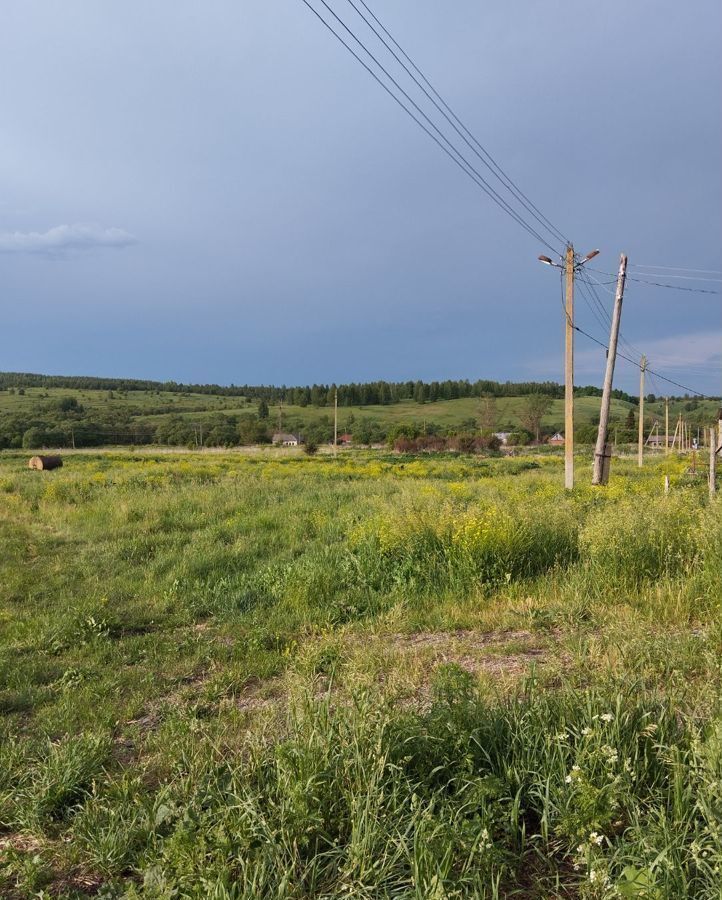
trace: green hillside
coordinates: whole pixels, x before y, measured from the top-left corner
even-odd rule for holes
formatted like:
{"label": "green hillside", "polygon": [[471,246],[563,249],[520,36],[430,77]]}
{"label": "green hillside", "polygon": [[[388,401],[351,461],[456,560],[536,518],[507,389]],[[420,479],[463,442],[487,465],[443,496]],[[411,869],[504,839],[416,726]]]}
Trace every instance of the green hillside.
{"label": "green hillside", "polygon": [[[266,400],[179,390],[116,390],[63,387],[11,387],[0,390],[0,448],[162,443],[187,445],[202,443],[206,445],[263,442],[276,430],[311,432],[317,441],[330,439],[334,410],[328,405],[291,405],[268,402],[267,411],[258,406]],[[339,431],[353,433],[359,442],[384,440],[389,432],[401,426],[427,432],[476,431],[482,419],[482,400],[476,396],[422,403],[409,399],[387,404],[339,406]],[[679,400],[670,401],[671,428],[681,412],[694,429],[716,419],[718,400]],[[498,431],[519,430],[523,425],[524,396],[493,398],[492,427]],[[600,397],[580,396],[575,399],[576,424],[583,440],[588,440],[599,413]],[[564,412],[562,399],[549,398],[549,409],[541,423],[544,434],[563,429]],[[636,419],[639,406],[632,400],[613,399],[611,412],[612,428],[623,429],[631,411]],[[645,403],[645,426],[649,429],[655,421],[664,422],[664,403],[659,401]],[[625,439],[632,439],[628,428]]]}

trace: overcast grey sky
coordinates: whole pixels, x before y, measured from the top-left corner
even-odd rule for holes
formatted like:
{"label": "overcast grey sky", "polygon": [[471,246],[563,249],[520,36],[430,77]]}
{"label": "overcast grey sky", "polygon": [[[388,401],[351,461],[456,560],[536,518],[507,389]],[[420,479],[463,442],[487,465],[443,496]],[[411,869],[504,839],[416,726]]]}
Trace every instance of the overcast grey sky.
{"label": "overcast grey sky", "polygon": [[[535,260],[546,249],[494,206],[406,116],[299,0],[129,0],[125,2],[26,0],[3,4],[0,28],[0,304],[0,369],[243,383],[294,383],[445,377],[562,380],[562,321],[558,273]],[[595,268],[614,273],[622,249],[633,263],[722,270],[720,72],[721,7],[718,0],[571,2],[368,0],[370,6],[509,174],[581,252],[601,247]],[[627,341],[648,354],[651,366],[703,392],[721,392],[722,315],[719,295],[664,290],[635,282],[628,285],[622,322]],[[577,383],[600,383],[604,352],[579,336]],[[580,295],[577,320],[589,333],[608,337]],[[347,0],[326,1],[360,33],[362,28]],[[638,379],[632,367],[621,365],[616,385],[633,389]],[[679,285],[720,290],[722,284],[679,279]]]}

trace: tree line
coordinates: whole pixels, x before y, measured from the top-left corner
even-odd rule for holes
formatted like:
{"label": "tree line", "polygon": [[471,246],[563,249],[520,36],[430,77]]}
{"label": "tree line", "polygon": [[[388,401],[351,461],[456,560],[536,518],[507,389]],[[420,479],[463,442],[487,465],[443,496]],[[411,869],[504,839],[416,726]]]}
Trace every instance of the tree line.
{"label": "tree line", "polygon": [[[412,400],[419,404],[489,395],[501,398],[532,394],[541,394],[556,400],[564,396],[564,386],[554,381],[532,382],[501,382],[483,379],[472,381],[466,379],[425,382],[421,380],[356,382],[345,384],[317,384],[302,386],[187,384],[170,381],[163,382],[150,380],[105,378],[88,376],[64,376],[6,372],[0,374],[0,390],[11,388],[63,388],[130,392],[135,391],[244,397],[253,401],[264,400],[268,403],[322,407],[332,406],[337,391],[339,406],[385,405]],[[582,386],[574,389],[577,396],[601,396],[601,389],[595,386]],[[635,403],[638,399],[622,391],[614,390],[613,397]]]}

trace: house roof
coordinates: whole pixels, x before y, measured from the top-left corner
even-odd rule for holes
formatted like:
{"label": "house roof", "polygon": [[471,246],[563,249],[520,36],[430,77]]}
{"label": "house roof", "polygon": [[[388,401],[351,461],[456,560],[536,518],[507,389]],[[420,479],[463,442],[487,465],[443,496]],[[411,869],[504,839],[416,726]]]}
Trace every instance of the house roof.
{"label": "house roof", "polygon": [[272,435],[272,441],[276,442],[299,441],[301,436],[288,433],[283,433],[279,432]]}

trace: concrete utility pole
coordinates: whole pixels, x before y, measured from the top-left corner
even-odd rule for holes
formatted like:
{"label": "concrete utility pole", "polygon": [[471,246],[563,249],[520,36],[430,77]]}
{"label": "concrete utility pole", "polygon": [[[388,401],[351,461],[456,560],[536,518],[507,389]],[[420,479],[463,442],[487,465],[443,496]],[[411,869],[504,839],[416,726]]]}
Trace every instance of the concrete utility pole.
{"label": "concrete utility pole", "polygon": [[569,243],[561,265],[542,255],[537,258],[543,263],[563,270],[566,276],[565,325],[565,431],[564,435],[565,449],[565,489],[572,489],[574,485],[574,395],[574,276],[576,270],[601,252],[597,249],[589,253],[577,263],[575,259],[573,245]]}
{"label": "concrete utility pole", "polygon": [[574,387],[574,252],[572,244],[567,247],[565,263],[566,288],[565,325],[565,483],[565,489],[572,489],[574,485],[574,399],[573,395]]}
{"label": "concrete utility pole", "polygon": [[642,468],[643,464],[644,430],[644,389],[645,373],[647,362],[646,356],[642,355],[640,365],[640,387],[639,410],[638,441],[638,466]]}
{"label": "concrete utility pole", "polygon": [[610,453],[607,439],[611,394],[616,357],[624,289],[626,277],[627,258],[626,254],[621,254],[610,335],[609,347],[607,355],[605,377],[604,381],[597,440],[594,457],[592,485],[601,485],[606,483],[604,476],[605,464],[605,457],[609,457]]}
{"label": "concrete utility pole", "polygon": [[665,454],[669,454],[670,450],[669,445],[669,397],[665,397]]}

